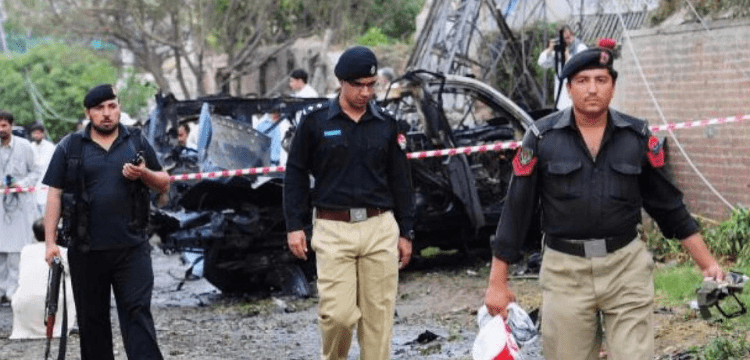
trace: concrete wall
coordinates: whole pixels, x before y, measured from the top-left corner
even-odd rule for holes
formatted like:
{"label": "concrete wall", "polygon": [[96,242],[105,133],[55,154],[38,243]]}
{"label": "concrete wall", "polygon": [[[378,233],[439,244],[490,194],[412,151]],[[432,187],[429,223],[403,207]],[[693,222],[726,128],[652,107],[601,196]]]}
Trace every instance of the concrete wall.
{"label": "concrete wall", "polygon": [[[613,106],[625,112],[648,120],[651,125],[663,124],[659,112],[647,89],[647,83],[666,121],[676,123],[711,118],[750,114],[750,20],[717,22],[707,24],[708,30],[698,23],[663,29],[651,29],[629,32],[630,38],[625,37],[620,52],[622,57],[614,62],[620,74]],[[733,205],[742,204],[750,207],[750,120],[738,124],[722,125],[675,131],[675,135],[699,170],[724,198]],[[690,211],[717,220],[725,220],[731,211],[703,182],[678,150],[672,139],[668,139],[668,157],[678,186],[683,189]],[[658,137],[668,136],[667,132],[659,132]]]}

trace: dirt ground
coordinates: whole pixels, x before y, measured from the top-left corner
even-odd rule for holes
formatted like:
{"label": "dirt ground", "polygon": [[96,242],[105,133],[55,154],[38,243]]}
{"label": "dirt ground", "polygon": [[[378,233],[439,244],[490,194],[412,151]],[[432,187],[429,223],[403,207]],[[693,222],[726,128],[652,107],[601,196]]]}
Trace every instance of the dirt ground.
{"label": "dirt ground", "polygon": [[[317,359],[320,343],[316,322],[316,298],[303,300],[286,298],[225,297],[204,280],[180,283],[186,267],[180,263],[177,255],[166,255],[156,249],[153,254],[156,277],[152,310],[162,351],[166,359]],[[476,311],[481,306],[487,281],[489,258],[475,255],[454,255],[417,262],[401,275],[393,341],[393,359],[471,359],[471,348],[477,332]],[[664,359],[674,358],[690,346],[704,344],[719,332],[718,328],[696,318],[686,307],[672,308],[657,307],[657,358]],[[9,340],[12,324],[11,308],[3,305],[0,309],[0,360],[43,359],[45,340]],[[513,287],[520,305],[528,310],[538,307],[541,301],[537,279],[513,279]],[[117,325],[117,316],[112,312],[115,338],[115,359],[126,359]],[[78,336],[74,333],[69,339],[67,359],[80,360]],[[416,340],[428,331],[437,335],[437,339],[422,343]],[[357,359],[358,350],[355,339],[348,359]],[[526,360],[542,359],[535,353],[531,353]],[[53,355],[58,347],[56,338],[53,342]]]}

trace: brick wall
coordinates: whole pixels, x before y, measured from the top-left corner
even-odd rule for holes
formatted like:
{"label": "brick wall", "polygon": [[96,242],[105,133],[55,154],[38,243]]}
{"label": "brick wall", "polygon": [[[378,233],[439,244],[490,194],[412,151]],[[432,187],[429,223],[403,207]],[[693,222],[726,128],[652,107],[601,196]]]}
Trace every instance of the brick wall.
{"label": "brick wall", "polygon": [[[661,124],[661,118],[647,88],[648,84],[667,122],[680,122],[711,118],[750,114],[750,20],[711,23],[707,30],[700,24],[683,25],[666,29],[650,29],[630,32],[630,44],[626,36],[623,41],[620,58],[614,62],[619,75],[613,106],[625,112],[648,120],[651,125]],[[699,170],[730,204],[750,206],[750,120],[738,124],[722,125],[675,131],[676,137]],[[691,167],[670,138],[668,142],[668,160],[678,186],[683,190],[690,211],[715,220],[725,220],[731,211],[705,184]],[[643,72],[643,77],[636,64],[636,57]],[[667,132],[659,132],[658,137],[668,136]]]}

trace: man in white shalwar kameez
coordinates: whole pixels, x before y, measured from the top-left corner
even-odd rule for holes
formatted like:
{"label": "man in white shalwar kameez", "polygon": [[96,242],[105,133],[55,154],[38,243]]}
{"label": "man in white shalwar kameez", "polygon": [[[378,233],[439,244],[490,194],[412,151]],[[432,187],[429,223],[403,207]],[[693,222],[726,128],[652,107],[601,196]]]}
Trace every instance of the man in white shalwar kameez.
{"label": "man in white shalwar kameez", "polygon": [[0,188],[0,240],[0,302],[8,302],[18,287],[18,275],[21,250],[24,246],[33,242],[32,226],[36,212],[35,194],[29,192],[17,193],[6,192],[7,188],[26,187],[35,185],[40,175],[34,159],[34,153],[29,142],[26,139],[12,135],[13,116],[10,112],[0,109],[0,180],[2,180]]}

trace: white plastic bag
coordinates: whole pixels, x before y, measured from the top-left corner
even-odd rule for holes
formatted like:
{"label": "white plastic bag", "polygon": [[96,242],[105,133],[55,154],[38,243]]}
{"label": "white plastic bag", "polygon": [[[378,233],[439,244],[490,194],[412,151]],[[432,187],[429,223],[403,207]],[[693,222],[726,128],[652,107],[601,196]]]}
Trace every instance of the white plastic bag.
{"label": "white plastic bag", "polygon": [[480,330],[473,345],[472,352],[472,356],[474,360],[523,360],[519,353],[519,348],[512,334],[511,329],[499,315],[494,317],[490,316],[486,307],[483,305],[479,310],[477,316],[477,320]]}

